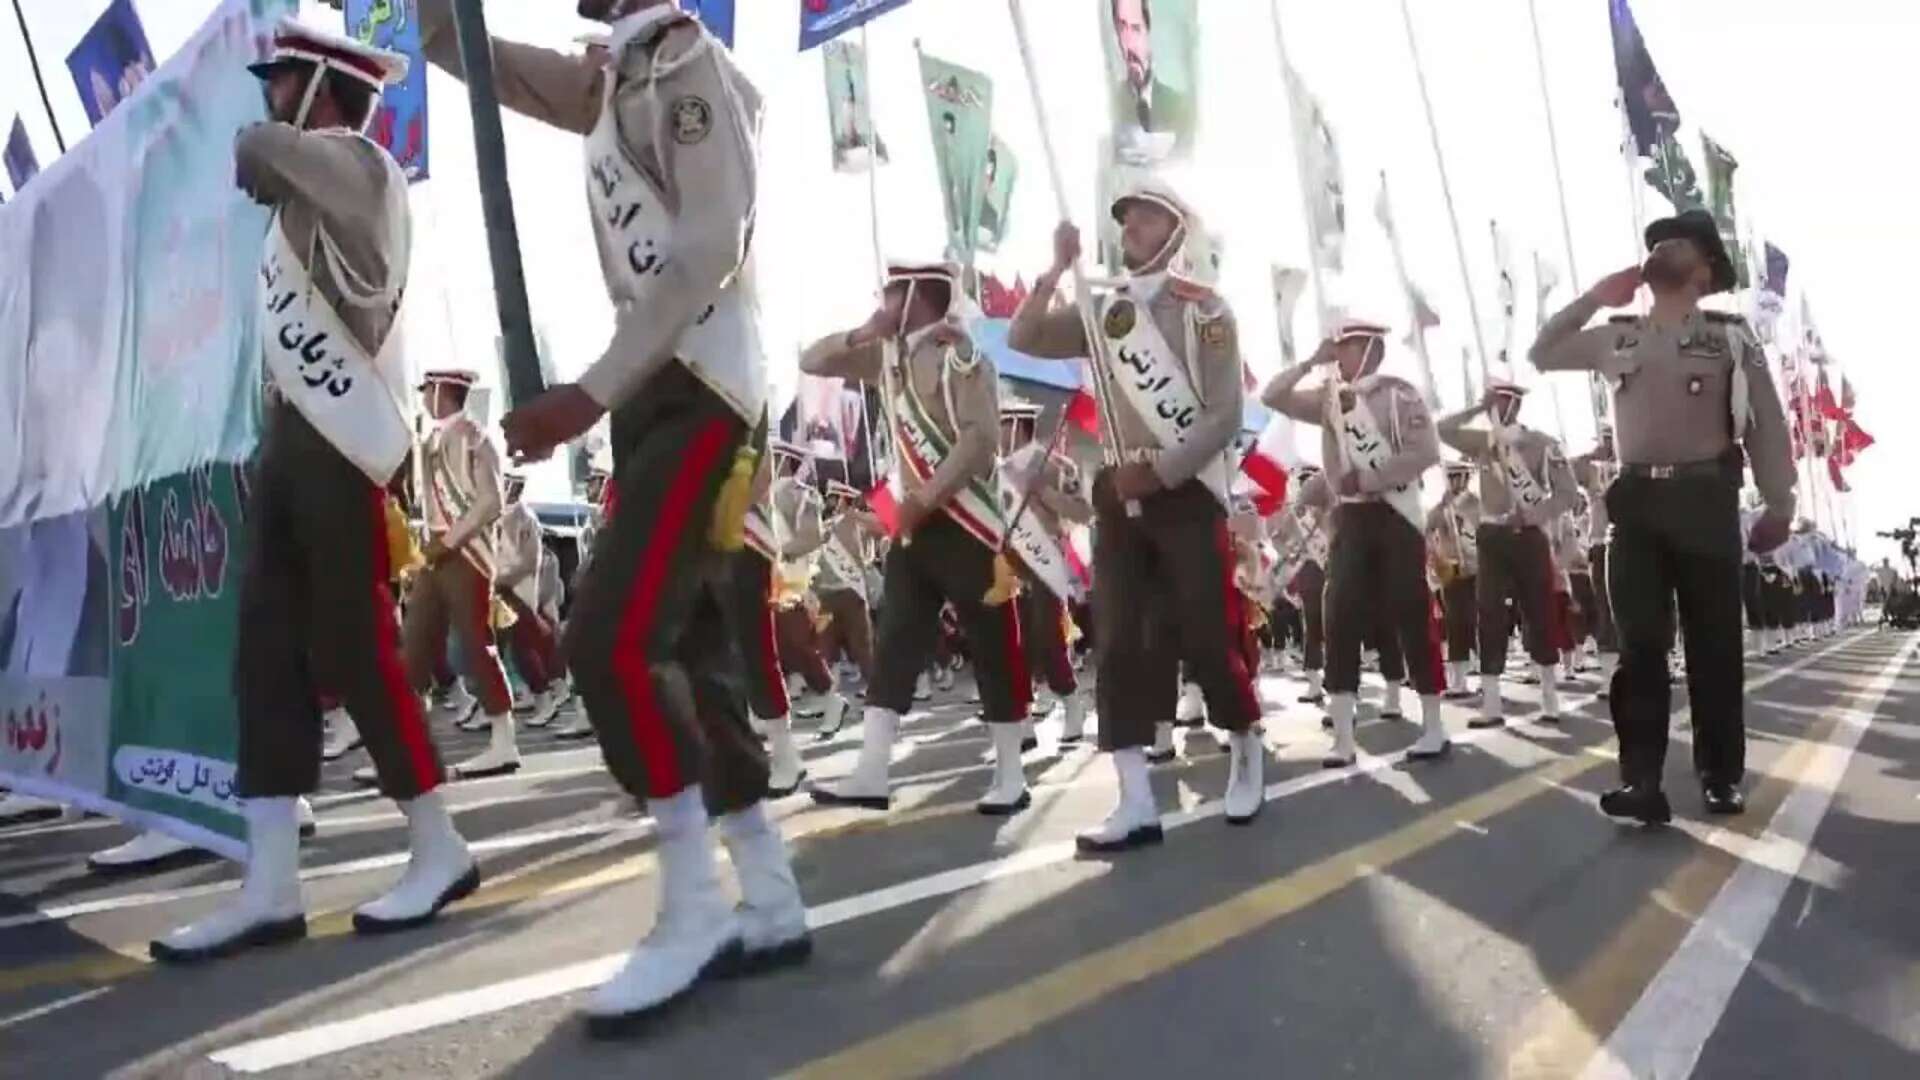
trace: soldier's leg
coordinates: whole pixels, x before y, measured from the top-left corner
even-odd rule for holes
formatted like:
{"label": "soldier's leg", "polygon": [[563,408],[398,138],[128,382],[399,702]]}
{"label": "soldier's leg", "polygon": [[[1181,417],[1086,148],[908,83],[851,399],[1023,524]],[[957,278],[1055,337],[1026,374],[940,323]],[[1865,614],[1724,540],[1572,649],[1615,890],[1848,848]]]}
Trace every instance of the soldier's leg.
{"label": "soldier's leg", "polygon": [[1322,763],[1331,768],[1352,764],[1357,753],[1353,735],[1353,717],[1359,682],[1362,642],[1376,619],[1374,536],[1378,523],[1365,504],[1342,505],[1335,513],[1336,526],[1329,550],[1324,597],[1324,616],[1327,647],[1326,680],[1329,719],[1334,733],[1334,744]]}
{"label": "soldier's leg", "polygon": [[1674,584],[1678,595],[1682,637],[1687,667],[1695,770],[1704,785],[1738,785],[1743,781],[1746,740],[1744,721],[1744,665],[1740,637],[1731,630],[1740,622],[1739,560],[1736,555],[1676,552]]}
{"label": "soldier's leg", "polygon": [[1673,642],[1672,603],[1675,575],[1662,536],[1649,525],[1620,520],[1616,514],[1609,564],[1609,592],[1621,649],[1621,661],[1611,686],[1610,709],[1620,743],[1620,769],[1624,784],[1656,790],[1661,786],[1671,709],[1668,657]]}
{"label": "soldier's leg", "polygon": [[668,801],[699,781],[703,765],[701,741],[678,645],[705,584],[698,573],[712,551],[708,534],[714,499],[746,434],[744,425],[713,396],[694,394],[692,402],[674,409],[655,408],[644,426],[621,450],[613,479],[618,508],[596,541],[567,630],[567,646],[576,680],[612,775],[630,795],[643,799]]}
{"label": "soldier's leg", "polygon": [[515,620],[507,635],[514,665],[530,690],[537,695],[545,693],[558,672],[552,661],[551,630],[544,617],[529,607],[516,595],[508,591],[500,594],[501,599],[514,614]]}
{"label": "soldier's leg", "polygon": [[[1515,538],[1512,568],[1514,576],[1513,593],[1520,611],[1523,641],[1529,656],[1536,666],[1550,668],[1557,663],[1560,651],[1556,643],[1554,596],[1555,580],[1550,545],[1545,533],[1537,529],[1525,529]],[[1543,685],[1551,683],[1550,672],[1541,672]]]}
{"label": "soldier's leg", "polygon": [[845,650],[859,671],[863,680],[872,680],[875,664],[872,617],[867,603],[858,593],[846,591],[839,594],[834,610],[835,622],[841,625],[842,640]]}
{"label": "soldier's leg", "polygon": [[1032,616],[1022,622],[1023,641],[1027,643],[1031,669],[1044,678],[1050,690],[1064,700],[1077,692],[1077,680],[1067,654],[1064,604],[1050,591],[1036,584],[1022,598]]}
{"label": "soldier's leg", "polygon": [[927,556],[960,627],[972,660],[984,721],[988,724],[996,758],[993,779],[977,806],[981,813],[1000,816],[1016,812],[1030,803],[1021,757],[1033,685],[1022,644],[1018,608],[1012,600],[991,606],[983,600],[995,581],[994,553],[950,521],[944,521],[925,530],[917,542],[928,542]]}
{"label": "soldier's leg", "polygon": [[407,587],[401,629],[403,652],[409,684],[416,693],[425,694],[437,687],[453,684],[455,677],[448,659],[451,611],[438,569],[429,567],[418,572]]}
{"label": "soldier's leg", "polygon": [[492,582],[462,558],[452,557],[437,567],[448,604],[451,626],[464,667],[464,675],[480,701],[482,718],[489,733],[489,746],[478,755],[455,765],[454,774],[466,779],[508,774],[519,770],[521,763],[509,691],[492,633]]}
{"label": "soldier's leg", "polygon": [[1464,664],[1470,659],[1474,646],[1473,636],[1475,627],[1474,612],[1477,601],[1475,590],[1477,577],[1456,577],[1445,586],[1442,595],[1442,604],[1445,615],[1447,638],[1447,659],[1449,663]]}
{"label": "soldier's leg", "polygon": [[1325,635],[1324,596],[1326,579],[1324,569],[1317,566],[1305,567],[1296,579],[1303,630],[1303,664],[1307,673],[1308,690],[1300,699],[1301,703],[1317,704],[1324,700]]}
{"label": "soldier's leg", "polygon": [[1476,583],[1478,646],[1480,670],[1486,685],[1490,676],[1496,688],[1498,678],[1504,673],[1511,631],[1508,613],[1508,600],[1516,585],[1511,564],[1511,550],[1506,531],[1484,526],[1477,537],[1478,567]]}
{"label": "soldier's leg", "polygon": [[726,610],[737,553],[730,555],[712,551],[705,576],[707,580],[694,599],[677,646],[677,654],[705,751],[700,786],[709,814],[714,817],[735,813],[768,797],[769,765],[767,755],[748,722],[745,683],[755,678],[739,660],[740,636]]}
{"label": "soldier's leg", "polygon": [[823,650],[819,632],[815,628],[813,617],[804,604],[794,604],[777,610],[773,615],[779,646],[779,658],[784,670],[800,674],[809,691],[817,695],[829,693],[833,686],[831,675],[823,658]]}
{"label": "soldier's leg", "polygon": [[1597,647],[1602,654],[1618,654],[1618,645],[1607,584],[1609,544],[1593,544],[1588,551],[1591,568],[1591,579],[1594,591],[1593,632]]}
{"label": "soldier's leg", "polygon": [[764,721],[787,718],[790,706],[775,644],[773,617],[769,603],[772,567],[762,555],[748,548],[726,556],[727,572],[721,590],[733,644],[741,663],[741,674],[747,701],[753,715]]}
{"label": "soldier's leg", "polygon": [[1394,523],[1406,528],[1383,528],[1382,543],[1385,557],[1381,570],[1381,597],[1391,634],[1404,658],[1405,678],[1422,698],[1437,696],[1444,689],[1445,681],[1439,625],[1434,618],[1432,600],[1426,584],[1426,549],[1424,537],[1416,527],[1403,520]]}
{"label": "soldier's leg", "polygon": [[1165,585],[1170,589],[1177,641],[1189,673],[1204,695],[1208,723],[1230,733],[1246,732],[1256,724],[1261,713],[1253,676],[1241,644],[1247,621],[1245,610],[1247,600],[1233,582],[1234,554],[1225,514],[1211,494],[1197,483],[1161,495],[1143,517]]}

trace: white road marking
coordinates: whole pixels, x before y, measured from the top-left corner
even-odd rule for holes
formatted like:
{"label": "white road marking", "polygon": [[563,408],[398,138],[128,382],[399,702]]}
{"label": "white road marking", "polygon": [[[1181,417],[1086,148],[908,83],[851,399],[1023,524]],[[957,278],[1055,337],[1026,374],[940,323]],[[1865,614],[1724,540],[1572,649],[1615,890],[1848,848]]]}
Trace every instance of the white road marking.
{"label": "white road marking", "polygon": [[[442,995],[242,1043],[210,1053],[209,1060],[240,1072],[256,1073],[300,1063],[475,1018],[592,987],[613,976],[627,957],[622,951],[544,972]],[[812,907],[807,918],[811,928],[822,929],[926,900],[962,892],[986,883],[1065,862],[1076,857],[1075,844],[1068,842],[1044,845]],[[1343,769],[1312,772],[1267,787],[1266,799],[1276,800],[1391,768],[1405,759],[1405,751],[1364,758]],[[1749,681],[1749,693],[1806,668],[1850,642],[1839,640],[1827,648]],[[1164,829],[1172,830],[1220,816],[1224,806],[1217,800],[1161,817]],[[1469,731],[1453,739],[1463,746],[1519,732],[1551,729],[1525,721],[1504,728]]]}
{"label": "white road marking", "polygon": [[1639,1077],[1683,1078],[1691,1075],[1708,1038],[1714,1033],[1798,871],[1857,745],[1892,686],[1920,646],[1920,637],[1910,638],[1859,693],[1816,752],[1758,840],[1754,852],[1745,857],[1581,1075],[1583,1080],[1632,1080]]}

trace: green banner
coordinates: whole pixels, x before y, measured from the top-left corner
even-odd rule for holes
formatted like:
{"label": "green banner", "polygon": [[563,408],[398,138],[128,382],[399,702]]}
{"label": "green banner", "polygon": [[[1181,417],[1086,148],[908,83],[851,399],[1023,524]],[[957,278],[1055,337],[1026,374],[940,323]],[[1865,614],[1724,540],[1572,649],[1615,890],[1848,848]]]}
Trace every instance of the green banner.
{"label": "green banner", "polygon": [[984,181],[991,140],[992,82],[984,74],[922,54],[920,64],[948,229],[948,256],[970,266],[976,251],[986,191]]}
{"label": "green banner", "polygon": [[1739,287],[1746,288],[1751,285],[1749,264],[1740,241],[1736,217],[1733,181],[1739,163],[1727,150],[1709,137],[1702,134],[1707,168],[1708,204],[1735,267]]}
{"label": "green banner", "polygon": [[1672,133],[1665,133],[1655,147],[1652,162],[1643,176],[1648,184],[1671,203],[1676,213],[1705,208],[1706,202],[1699,189],[1697,172],[1678,140]]}
{"label": "green banner", "polygon": [[105,795],[115,803],[184,822],[212,834],[243,841],[244,829],[233,789],[238,727],[230,672],[237,641],[238,595],[246,543],[244,467],[219,463],[165,479],[112,501],[109,513],[115,570],[112,597],[114,619],[109,767]]}
{"label": "green banner", "polygon": [[983,179],[984,198],[979,223],[978,249],[989,252],[997,251],[1007,234],[1010,226],[1010,207],[1019,171],[1018,160],[1011,147],[998,137],[993,136],[987,156]]}

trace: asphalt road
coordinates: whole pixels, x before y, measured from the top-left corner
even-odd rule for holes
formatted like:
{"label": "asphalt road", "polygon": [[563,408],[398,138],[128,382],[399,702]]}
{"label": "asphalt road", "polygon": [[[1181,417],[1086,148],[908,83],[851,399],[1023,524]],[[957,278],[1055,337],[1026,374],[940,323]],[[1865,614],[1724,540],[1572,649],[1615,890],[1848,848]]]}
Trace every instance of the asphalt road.
{"label": "asphalt road", "polygon": [[[528,768],[512,777],[450,785],[459,826],[478,851],[488,883],[430,928],[384,939],[354,937],[346,916],[399,872],[404,833],[393,804],[351,787],[352,759],[328,768],[318,836],[303,853],[313,940],[188,971],[157,969],[144,960],[149,938],[216,905],[238,875],[218,861],[120,881],[89,875],[83,857],[128,835],[102,820],[0,828],[0,1076],[703,1077],[1071,1076],[1342,1077],[1912,1077],[1920,1074],[1920,816],[1920,635],[1856,632],[1749,664],[1750,808],[1741,819],[1704,819],[1680,717],[1667,777],[1678,820],[1666,830],[1617,826],[1599,815],[1594,800],[1614,779],[1611,731],[1592,685],[1562,693],[1571,713],[1557,726],[1526,722],[1536,690],[1508,682],[1510,729],[1468,734],[1466,710],[1448,706],[1456,752],[1440,763],[1404,763],[1416,726],[1362,712],[1362,760],[1349,771],[1320,768],[1325,738],[1293,679],[1266,677],[1269,804],[1251,828],[1227,828],[1218,814],[1228,767],[1219,742],[1197,735],[1154,778],[1169,827],[1166,845],[1104,861],[1075,856],[1071,837],[1109,808],[1112,773],[1088,748],[1059,753],[1048,721],[1028,762],[1035,808],[1001,821],[971,811],[988,778],[986,737],[960,692],[941,696],[905,724],[891,815],[814,807],[802,794],[777,803],[817,931],[811,965],[757,981],[711,986],[629,1043],[589,1042],[575,1010],[652,921],[653,837],[587,749],[528,733]],[[856,746],[845,737],[805,748],[815,777],[850,769]],[[480,737],[442,731],[449,761],[480,749]]]}

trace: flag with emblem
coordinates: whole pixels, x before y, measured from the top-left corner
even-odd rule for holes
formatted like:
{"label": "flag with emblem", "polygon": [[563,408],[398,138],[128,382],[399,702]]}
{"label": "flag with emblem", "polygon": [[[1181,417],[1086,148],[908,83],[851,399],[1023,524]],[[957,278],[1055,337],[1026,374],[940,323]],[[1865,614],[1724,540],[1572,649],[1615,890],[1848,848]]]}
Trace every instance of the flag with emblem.
{"label": "flag with emblem", "polygon": [[1272,287],[1276,306],[1283,365],[1290,367],[1299,361],[1294,325],[1295,311],[1309,281],[1309,274],[1301,269],[1275,265],[1270,268]]}
{"label": "flag with emblem", "polygon": [[1644,175],[1647,182],[1678,210],[1701,208],[1706,204],[1699,191],[1697,174],[1677,138],[1682,117],[1658,72],[1635,21],[1628,0],[1609,0],[1610,21],[1621,100],[1636,155],[1652,162]]}
{"label": "flag with emblem", "polygon": [[856,43],[838,40],[826,43],[822,51],[834,169],[839,172],[858,173],[888,162],[889,156],[885,141],[878,135],[872,114],[866,51]]}
{"label": "flag with emblem", "polygon": [[985,181],[987,160],[991,147],[992,82],[986,75],[921,53],[920,67],[948,230],[948,256],[970,266],[978,246],[980,223],[986,195]]}
{"label": "flag with emblem", "polygon": [[1501,328],[1496,359],[1501,369],[1501,377],[1510,379],[1514,377],[1512,351],[1517,325],[1517,270],[1511,245],[1506,234],[1496,220],[1490,223],[1496,271],[1496,299]]}
{"label": "flag with emblem", "polygon": [[1403,246],[1393,219],[1386,172],[1382,171],[1375,206],[1375,217],[1388,239],[1396,270],[1408,308],[1409,326],[1404,342],[1414,351],[1420,362],[1424,390],[1430,407],[1439,407],[1438,390],[1425,339],[1425,332],[1440,325],[1441,320],[1422,290],[1413,280],[1405,258]]}
{"label": "flag with emblem", "polygon": [[1735,266],[1739,287],[1746,288],[1751,285],[1751,274],[1744,248],[1739,238],[1736,216],[1733,183],[1738,161],[1723,147],[1704,133],[1702,137],[1707,167],[1708,205]]}
{"label": "flag with emblem", "polygon": [[1284,71],[1296,143],[1301,149],[1299,164],[1300,180],[1308,197],[1310,244],[1317,265],[1324,271],[1339,272],[1343,267],[1345,224],[1344,182],[1337,140],[1323,105],[1296,70],[1289,66]]}
{"label": "flag with emblem", "polygon": [[800,32],[799,49],[803,52],[819,46],[884,14],[905,5],[909,0],[800,0]]}
{"label": "flag with emblem", "polygon": [[389,152],[410,182],[428,178],[428,145],[427,64],[423,55],[417,0],[345,0],[344,11],[346,33],[361,43],[401,53],[409,57],[408,73],[403,81],[384,90],[367,135]]}

